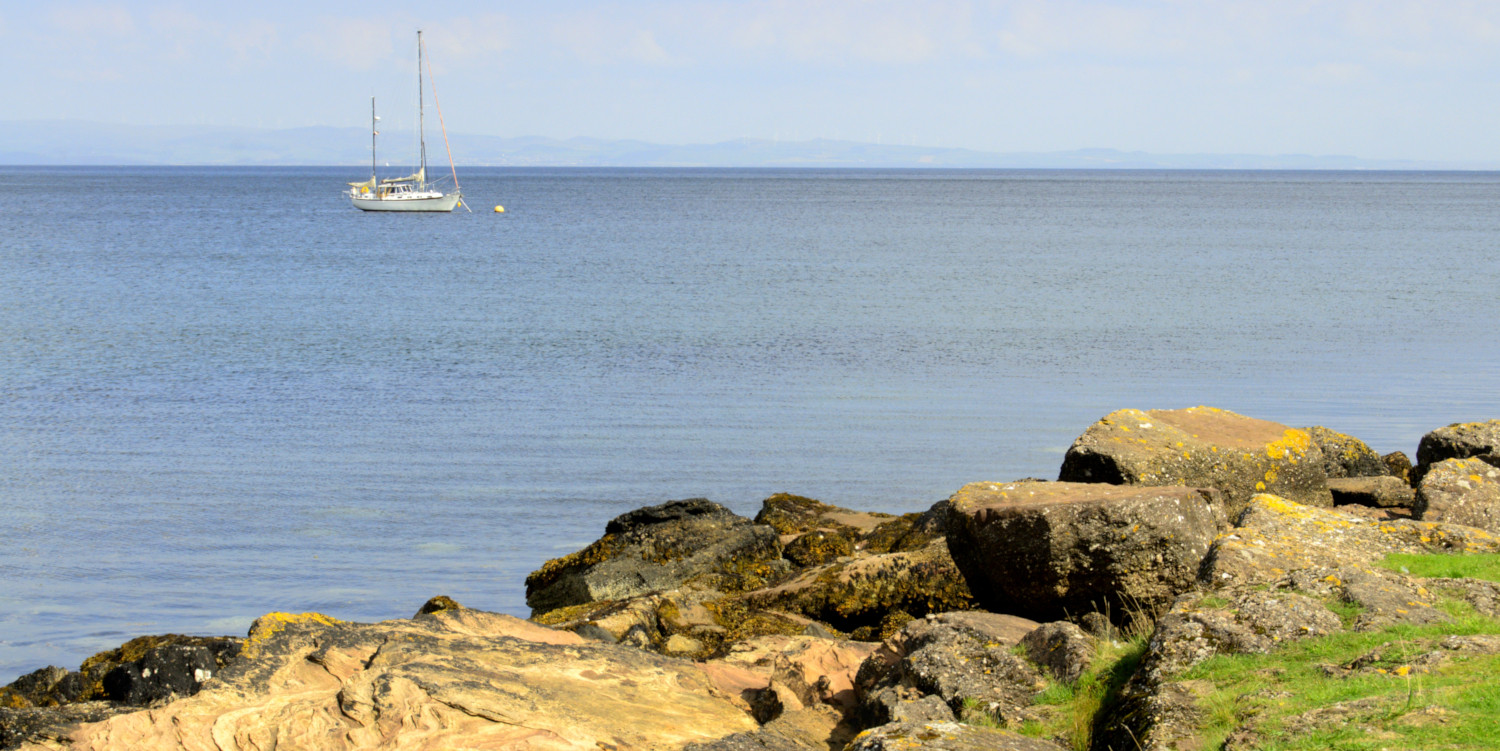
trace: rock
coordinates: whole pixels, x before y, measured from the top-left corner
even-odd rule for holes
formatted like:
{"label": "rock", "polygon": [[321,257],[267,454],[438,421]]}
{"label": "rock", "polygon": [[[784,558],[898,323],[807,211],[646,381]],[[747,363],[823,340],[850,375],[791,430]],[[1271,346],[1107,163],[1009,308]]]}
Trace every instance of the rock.
{"label": "rock", "polygon": [[1303,504],[1331,506],[1322,452],[1307,432],[1209,407],[1196,407],[1177,410],[1120,410],[1107,415],[1077,439],[1067,453],[1058,479],[1062,481],[1164,486],[1212,487],[1223,491],[1231,518],[1255,493],[1271,492]]}
{"label": "rock", "polygon": [[904,751],[920,749],[935,751],[1063,751],[1064,747],[1049,741],[1026,736],[1007,730],[950,722],[906,722],[883,725],[860,733],[848,746],[848,751]]}
{"label": "rock", "polygon": [[448,610],[459,609],[463,607],[459,603],[444,595],[438,595],[428,600],[417,612],[414,617],[422,615],[440,612]]}
{"label": "rock", "polygon": [[813,531],[842,532],[851,537],[858,537],[872,531],[881,524],[896,518],[888,514],[855,511],[822,503],[816,500],[796,495],[780,493],[765,499],[754,520],[756,524],[768,525],[789,539]]}
{"label": "rock", "polygon": [[605,600],[621,600],[645,594],[678,589],[692,582],[707,589],[731,592],[753,589],[785,575],[788,569],[781,557],[782,548],[777,533],[770,527],[753,523],[706,499],[690,499],[639,509],[617,517],[607,525],[605,536],[578,553],[549,561],[527,578],[527,602],[535,615],[561,608]]}
{"label": "rock", "polygon": [[99,722],[121,713],[128,712],[131,708],[114,705],[104,701],[87,701],[60,706],[15,708],[0,707],[0,749],[12,749],[28,744],[33,748],[67,748],[68,737],[79,725]]}
{"label": "rock", "polygon": [[878,640],[914,616],[973,607],[970,591],[948,551],[946,540],[938,537],[917,550],[880,554],[863,552],[803,571],[782,584],[744,594],[740,599],[750,610],[788,612],[823,622],[863,640]]}
{"label": "rock", "polygon": [[1323,456],[1325,473],[1329,479],[1388,476],[1390,472],[1383,458],[1360,439],[1320,426],[1302,428],[1319,448]]}
{"label": "rock", "polygon": [[76,748],[374,748],[545,748],[549,749],[672,748],[757,729],[754,720],[727,698],[727,687],[716,686],[707,672],[692,663],[614,645],[598,644],[507,616],[466,609],[377,624],[341,623],[317,614],[264,616],[252,627],[243,658],[222,672],[216,682],[197,694],[151,710],[120,715],[74,729],[68,738]]}
{"label": "rock", "polygon": [[1412,482],[1412,474],[1413,466],[1411,460],[1402,451],[1395,451],[1383,456],[1382,459],[1387,468],[1387,473],[1391,476],[1399,478],[1410,486]]}
{"label": "rock", "polygon": [[1476,457],[1464,459],[1447,459],[1430,466],[1419,484],[1413,509],[1415,517],[1424,521],[1438,521],[1475,527],[1500,534],[1500,469],[1483,459]]}
{"label": "rock", "polygon": [[1064,482],[1024,482],[1011,484],[975,483],[965,486],[950,501],[949,547],[977,599],[989,610],[1016,614],[1040,620],[1056,620],[1104,611],[1118,624],[1130,619],[1133,612],[1152,616],[1194,583],[1200,563],[1221,524],[1220,492],[1212,489],[1130,486]]}
{"label": "rock", "polygon": [[1220,534],[1211,547],[1199,571],[1200,582],[1213,587],[1277,582],[1294,570],[1320,567],[1334,569],[1348,565],[1370,566],[1388,553],[1463,552],[1500,552],[1500,539],[1482,530],[1461,525],[1424,521],[1367,519],[1329,509],[1300,505],[1272,495],[1258,495],[1253,499],[1234,527]]}
{"label": "rock", "polygon": [[785,546],[783,556],[799,567],[813,566],[830,562],[838,558],[851,555],[854,550],[855,538],[846,532],[836,531],[812,530],[795,538]]}
{"label": "rock", "polygon": [[772,636],[759,637],[732,645],[725,656],[713,662],[737,667],[764,674],[770,683],[785,686],[802,706],[828,705],[844,716],[851,713],[858,704],[855,688],[856,675],[862,664],[879,646],[873,643],[802,636]]}
{"label": "rock", "polygon": [[1380,508],[1411,508],[1415,500],[1415,492],[1402,478],[1387,475],[1375,477],[1350,477],[1332,478],[1327,482],[1336,506],[1352,504]]}
{"label": "rock", "polygon": [[1492,420],[1485,422],[1457,423],[1429,432],[1420,440],[1417,452],[1418,478],[1430,467],[1448,459],[1478,458],[1492,465],[1500,466],[1500,420]]}
{"label": "rock", "polygon": [[832,711],[816,709],[800,709],[782,714],[754,731],[734,734],[711,742],[689,744],[684,751],[824,751],[843,748],[853,735],[849,728],[839,722],[838,715]]}
{"label": "rock", "polygon": [[702,642],[680,634],[674,634],[666,639],[662,652],[667,655],[692,657],[700,655],[704,652],[704,646]]}
{"label": "rock", "polygon": [[857,548],[874,553],[903,552],[919,550],[927,547],[933,540],[945,538],[949,514],[947,500],[936,503],[925,512],[906,514],[882,523],[858,541]]}
{"label": "rock", "polygon": [[178,696],[189,696],[197,692],[219,670],[213,654],[207,647],[176,644],[169,644],[152,648],[139,660],[117,666],[103,676],[102,683],[106,697],[113,702],[136,706],[144,706]]}
{"label": "rock", "polygon": [[938,696],[955,716],[964,716],[966,712],[979,711],[994,721],[1016,726],[1039,717],[1041,709],[1033,706],[1032,698],[1048,684],[1038,671],[1010,649],[1016,643],[1000,641],[963,626],[923,618],[910,623],[883,644],[881,649],[861,666],[856,681],[861,699],[861,722],[867,726],[889,723],[903,714],[920,716],[905,706],[926,696]]}
{"label": "rock", "polygon": [[1091,665],[1096,652],[1096,641],[1075,624],[1065,622],[1053,622],[1038,627],[1021,639],[1020,644],[1025,649],[1028,659],[1044,668],[1055,680],[1069,684],[1074,683]]}

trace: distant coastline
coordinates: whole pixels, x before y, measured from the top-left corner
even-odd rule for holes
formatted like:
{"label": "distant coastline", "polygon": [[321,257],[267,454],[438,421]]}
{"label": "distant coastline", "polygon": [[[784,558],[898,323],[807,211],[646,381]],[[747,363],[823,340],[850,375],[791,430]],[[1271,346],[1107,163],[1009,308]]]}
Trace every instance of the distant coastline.
{"label": "distant coastline", "polygon": [[[1469,171],[1500,170],[1500,163],[1477,161],[1450,162],[1359,158],[1351,155],[1163,154],[1100,148],[1031,153],[1005,153],[956,148],[819,139],[793,141],[743,138],[715,143],[670,145],[631,140],[584,138],[507,137],[454,133],[454,159],[462,166],[582,167],[837,168],[1263,170],[1332,170]],[[81,121],[0,121],[0,165],[124,165],[243,166],[368,165],[368,133],[364,128],[314,127],[283,129],[206,126],[133,126]],[[381,137],[392,145],[414,141],[410,133],[391,129]],[[405,153],[395,146],[393,156]]]}

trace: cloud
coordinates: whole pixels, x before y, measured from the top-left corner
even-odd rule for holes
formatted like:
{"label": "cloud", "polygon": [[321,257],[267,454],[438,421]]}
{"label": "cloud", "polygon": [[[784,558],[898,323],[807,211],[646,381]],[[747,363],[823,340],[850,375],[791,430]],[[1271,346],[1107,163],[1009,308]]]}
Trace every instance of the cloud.
{"label": "cloud", "polygon": [[388,20],[348,17],[326,17],[318,24],[319,30],[302,36],[300,42],[303,48],[312,50],[315,54],[345,68],[360,71],[372,70],[384,60],[394,54],[393,24]]}
{"label": "cloud", "polygon": [[116,37],[121,38],[134,36],[137,32],[135,21],[129,10],[120,5],[72,5],[53,8],[49,14],[51,23],[60,31],[71,36],[78,42],[85,42],[92,39]]}

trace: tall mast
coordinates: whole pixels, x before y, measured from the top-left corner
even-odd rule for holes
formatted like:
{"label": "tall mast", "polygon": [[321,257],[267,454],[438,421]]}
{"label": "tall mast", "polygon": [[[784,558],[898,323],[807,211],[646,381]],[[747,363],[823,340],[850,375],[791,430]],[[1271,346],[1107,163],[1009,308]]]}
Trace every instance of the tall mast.
{"label": "tall mast", "polygon": [[375,97],[372,96],[371,106],[372,122],[372,168],[371,181],[373,186],[376,176],[376,138],[378,135],[378,117],[376,116],[375,101]]}
{"label": "tall mast", "polygon": [[420,165],[421,185],[418,189],[425,189],[425,168],[426,164],[425,143],[425,135],[423,117],[424,103],[423,99],[422,58],[422,49],[421,30],[417,30],[418,73],[419,109],[419,139]]}

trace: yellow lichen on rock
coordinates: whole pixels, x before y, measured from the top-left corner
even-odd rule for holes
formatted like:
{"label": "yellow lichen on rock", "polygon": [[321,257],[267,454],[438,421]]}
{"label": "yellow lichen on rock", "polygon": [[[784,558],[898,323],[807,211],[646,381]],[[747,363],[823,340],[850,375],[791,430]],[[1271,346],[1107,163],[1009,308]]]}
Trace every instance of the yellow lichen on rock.
{"label": "yellow lichen on rock", "polygon": [[244,645],[244,656],[253,657],[262,645],[274,636],[292,625],[310,623],[327,626],[336,626],[344,622],[316,612],[308,612],[297,614],[282,612],[272,612],[257,618],[251,627]]}

